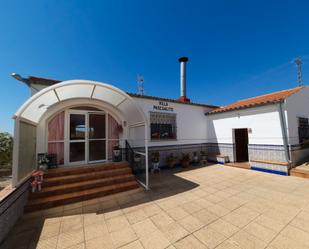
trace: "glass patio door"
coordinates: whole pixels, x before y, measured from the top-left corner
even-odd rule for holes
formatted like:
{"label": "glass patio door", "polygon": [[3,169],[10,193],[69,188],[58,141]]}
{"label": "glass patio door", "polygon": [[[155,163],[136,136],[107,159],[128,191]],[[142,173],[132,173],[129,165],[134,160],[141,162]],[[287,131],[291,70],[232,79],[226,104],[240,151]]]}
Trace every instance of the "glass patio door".
{"label": "glass patio door", "polygon": [[88,137],[88,162],[94,162],[103,161],[107,159],[106,133],[106,115],[103,113],[89,113],[88,116],[88,132],[89,130]]}
{"label": "glass patio door", "polygon": [[76,164],[85,163],[86,161],[86,145],[87,129],[86,125],[87,121],[87,115],[84,113],[69,113],[69,163],[72,164]]}
{"label": "glass patio door", "polygon": [[106,117],[105,113],[96,113],[82,111],[76,112],[69,112],[69,164],[78,164],[98,162],[103,161],[107,159],[106,132]]}

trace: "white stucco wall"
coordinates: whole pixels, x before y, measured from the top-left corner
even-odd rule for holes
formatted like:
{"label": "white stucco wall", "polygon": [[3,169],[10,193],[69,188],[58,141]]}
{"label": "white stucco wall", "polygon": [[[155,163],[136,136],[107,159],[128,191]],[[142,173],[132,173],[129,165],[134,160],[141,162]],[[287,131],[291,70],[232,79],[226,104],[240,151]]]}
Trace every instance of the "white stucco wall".
{"label": "white stucco wall", "polygon": [[285,103],[285,107],[287,111],[287,123],[289,134],[288,133],[289,139],[289,144],[298,144],[299,142],[298,131],[298,117],[300,117],[309,118],[309,88],[305,86],[305,88],[287,98]]}
{"label": "white stucco wall", "polygon": [[281,129],[280,118],[278,109],[278,105],[274,104],[272,105],[267,105],[253,108],[249,108],[241,110],[232,111],[221,113],[209,115],[207,117],[207,124],[208,142],[213,143],[233,143],[233,129],[240,128],[249,128],[253,131],[249,135],[249,144],[262,144],[279,145],[283,145],[282,131]]}
{"label": "white stucco wall", "polygon": [[150,139],[150,127],[148,127],[149,146],[179,145],[184,144],[205,143],[207,138],[206,122],[206,118],[205,113],[212,108],[207,107],[176,103],[172,102],[168,102],[168,107],[173,108],[173,111],[169,111],[157,110],[153,107],[159,105],[159,101],[150,99],[138,98],[135,97],[136,102],[140,105],[144,112],[150,124],[150,112],[156,112],[154,111],[165,113],[176,113],[177,131],[177,140],[166,140],[154,141]]}

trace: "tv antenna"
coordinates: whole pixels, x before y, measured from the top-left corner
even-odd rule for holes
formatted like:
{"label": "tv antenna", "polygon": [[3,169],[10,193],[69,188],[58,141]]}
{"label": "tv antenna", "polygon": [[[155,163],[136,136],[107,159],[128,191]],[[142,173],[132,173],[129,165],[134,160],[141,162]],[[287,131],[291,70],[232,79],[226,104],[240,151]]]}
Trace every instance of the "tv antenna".
{"label": "tv antenna", "polygon": [[141,75],[137,75],[138,92],[138,94],[143,95],[144,95],[144,77]]}
{"label": "tv antenna", "polygon": [[303,82],[302,77],[302,61],[300,57],[297,57],[294,61],[295,65],[296,63],[297,69],[297,82],[299,86],[302,86],[303,85],[302,80]]}

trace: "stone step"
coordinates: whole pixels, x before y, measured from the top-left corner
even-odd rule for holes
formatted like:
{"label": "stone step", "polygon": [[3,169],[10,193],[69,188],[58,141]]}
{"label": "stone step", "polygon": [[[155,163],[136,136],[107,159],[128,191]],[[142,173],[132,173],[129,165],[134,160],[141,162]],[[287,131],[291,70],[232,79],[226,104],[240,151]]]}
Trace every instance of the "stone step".
{"label": "stone step", "polygon": [[63,194],[57,195],[31,200],[28,203],[25,207],[25,212],[30,212],[53,207],[74,203],[104,196],[134,189],[139,188],[139,185],[136,180],[133,180],[123,183],[108,185],[109,186],[98,187],[86,190],[78,191],[70,193]]}
{"label": "stone step", "polygon": [[44,178],[47,179],[51,178],[64,176],[71,175],[77,175],[103,171],[116,169],[125,168],[129,167],[129,163],[125,161],[121,161],[123,162],[112,162],[96,164],[91,164],[72,167],[71,166],[53,169],[49,169],[44,175]]}
{"label": "stone step", "polygon": [[87,190],[93,188],[106,186],[116,184],[122,183],[130,181],[135,180],[135,176],[130,173],[128,174],[124,174],[107,177],[96,179],[84,181],[80,181],[66,184],[60,184],[52,186],[44,187],[43,187],[42,191],[38,192],[32,193],[29,195],[30,200],[47,197],[55,195],[63,194],[81,191],[83,190]]}
{"label": "stone step", "polygon": [[129,174],[133,172],[132,171],[131,169],[128,165],[127,167],[123,167],[114,169],[105,170],[88,172],[89,173],[72,174],[69,172],[67,172],[67,175],[63,176],[56,176],[48,178],[44,178],[43,184],[43,188],[48,187],[62,185],[78,182],[88,181],[90,180],[101,179],[105,178],[112,177]]}

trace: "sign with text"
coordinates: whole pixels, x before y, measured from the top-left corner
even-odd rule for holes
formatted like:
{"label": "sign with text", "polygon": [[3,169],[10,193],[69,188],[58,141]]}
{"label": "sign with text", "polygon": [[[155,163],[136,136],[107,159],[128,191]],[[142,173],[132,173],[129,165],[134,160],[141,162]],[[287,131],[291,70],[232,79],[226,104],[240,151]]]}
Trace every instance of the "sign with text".
{"label": "sign with text", "polygon": [[168,103],[169,102],[159,101],[158,105],[153,105],[153,109],[155,110],[164,111],[168,111],[172,112],[174,111],[173,107],[170,107]]}

